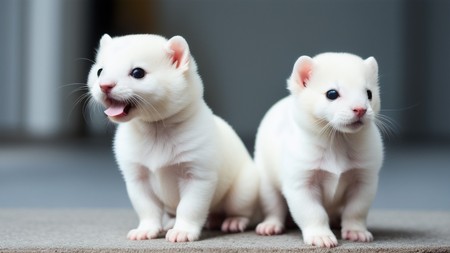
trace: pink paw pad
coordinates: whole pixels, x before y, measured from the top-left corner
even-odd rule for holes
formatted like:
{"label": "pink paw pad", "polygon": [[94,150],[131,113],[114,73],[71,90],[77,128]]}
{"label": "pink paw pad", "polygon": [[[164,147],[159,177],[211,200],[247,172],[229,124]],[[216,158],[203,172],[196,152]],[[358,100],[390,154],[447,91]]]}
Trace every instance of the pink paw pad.
{"label": "pink paw pad", "polygon": [[249,222],[249,219],[244,217],[230,217],[226,219],[225,220],[222,224],[221,229],[224,232],[244,232]]}
{"label": "pink paw pad", "polygon": [[256,229],[256,233],[260,235],[265,235],[267,236],[280,234],[283,232],[284,228],[284,226],[280,223],[275,222],[271,222],[265,221],[267,222],[263,222],[257,225]]}
{"label": "pink paw pad", "polygon": [[170,229],[166,234],[166,240],[172,242],[191,242],[199,239],[199,234],[197,234],[185,231],[181,231],[176,229]]}
{"label": "pink paw pad", "polygon": [[307,244],[309,244],[313,246],[331,248],[336,247],[338,244],[336,237],[334,235],[332,236],[315,236],[311,238],[310,242],[307,242]]}
{"label": "pink paw pad", "polygon": [[373,237],[371,233],[368,231],[367,230],[363,231],[349,230],[344,230],[346,231],[342,231],[342,239],[348,240],[356,242],[369,242],[373,241]]}
{"label": "pink paw pad", "polygon": [[143,240],[154,239],[158,237],[160,231],[156,229],[155,230],[137,229],[132,229],[134,230],[130,230],[127,236],[128,239],[131,240]]}

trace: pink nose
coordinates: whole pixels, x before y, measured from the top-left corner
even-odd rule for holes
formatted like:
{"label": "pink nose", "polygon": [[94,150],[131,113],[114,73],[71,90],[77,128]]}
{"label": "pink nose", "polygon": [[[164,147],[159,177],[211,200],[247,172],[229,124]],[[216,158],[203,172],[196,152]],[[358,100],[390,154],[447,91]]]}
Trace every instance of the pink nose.
{"label": "pink nose", "polygon": [[362,108],[356,108],[354,109],[353,110],[353,111],[358,118],[360,118],[364,116],[367,110],[368,109]]}
{"label": "pink nose", "polygon": [[115,84],[111,83],[102,83],[104,84],[100,84],[100,88],[103,93],[107,94],[111,92],[111,91],[115,86]]}

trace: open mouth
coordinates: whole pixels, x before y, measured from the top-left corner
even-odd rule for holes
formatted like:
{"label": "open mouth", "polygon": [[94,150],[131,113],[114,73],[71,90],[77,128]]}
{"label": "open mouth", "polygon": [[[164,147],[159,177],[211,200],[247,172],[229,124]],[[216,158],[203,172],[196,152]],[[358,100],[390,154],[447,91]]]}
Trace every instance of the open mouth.
{"label": "open mouth", "polygon": [[124,101],[120,101],[112,99],[108,99],[106,100],[107,108],[104,112],[107,116],[112,117],[123,117],[128,115],[130,111],[134,106],[131,104]]}
{"label": "open mouth", "polygon": [[348,124],[347,123],[347,127],[354,129],[356,129],[364,125],[364,123],[360,120],[358,120],[352,123]]}

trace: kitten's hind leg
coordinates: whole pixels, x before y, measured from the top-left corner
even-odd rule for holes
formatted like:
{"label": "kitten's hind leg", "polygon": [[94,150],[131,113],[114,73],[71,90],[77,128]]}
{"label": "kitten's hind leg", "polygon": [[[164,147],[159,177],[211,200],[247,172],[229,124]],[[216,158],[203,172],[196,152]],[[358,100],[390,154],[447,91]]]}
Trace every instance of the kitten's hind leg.
{"label": "kitten's hind leg", "polygon": [[246,165],[241,168],[241,172],[236,179],[226,197],[224,204],[224,208],[226,215],[226,217],[222,224],[221,229],[224,232],[243,232],[249,226],[254,215],[258,198],[258,181],[256,169],[253,162],[249,161]]}
{"label": "kitten's hind leg", "polygon": [[260,235],[273,235],[280,234],[284,231],[285,227],[285,222],[287,214],[287,205],[280,191],[274,187],[268,177],[263,173],[261,173],[261,179],[259,188],[259,192],[262,209],[265,218],[262,222],[257,225],[256,229],[256,233]]}

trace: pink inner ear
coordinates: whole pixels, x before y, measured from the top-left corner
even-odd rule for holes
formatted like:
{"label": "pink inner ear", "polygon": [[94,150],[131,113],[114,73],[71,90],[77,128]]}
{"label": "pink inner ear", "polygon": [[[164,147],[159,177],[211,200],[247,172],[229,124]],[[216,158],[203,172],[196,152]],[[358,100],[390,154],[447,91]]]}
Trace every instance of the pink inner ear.
{"label": "pink inner ear", "polygon": [[185,68],[189,60],[189,48],[186,42],[183,37],[178,36],[174,37],[168,41],[168,50],[171,55],[172,64],[174,64],[176,68]]}
{"label": "pink inner ear", "polygon": [[185,58],[186,48],[185,49],[182,45],[175,43],[173,43],[171,48],[173,52],[172,57],[172,64],[176,64],[175,66],[178,68],[183,64],[186,59],[183,58]]}
{"label": "pink inner ear", "polygon": [[172,64],[176,64],[176,68],[179,68],[181,64],[183,55],[183,52],[179,49],[175,49],[173,52],[172,60]]}
{"label": "pink inner ear", "polygon": [[311,70],[311,66],[303,66],[305,67],[300,70],[300,80],[302,83],[305,88],[306,86],[306,84],[309,80],[312,72]]}
{"label": "pink inner ear", "polygon": [[293,75],[295,78],[296,83],[300,86],[307,87],[307,83],[308,83],[312,75],[313,69],[313,65],[314,65],[313,61],[310,57],[306,56],[300,56],[302,57],[298,58],[294,66],[293,73]]}

